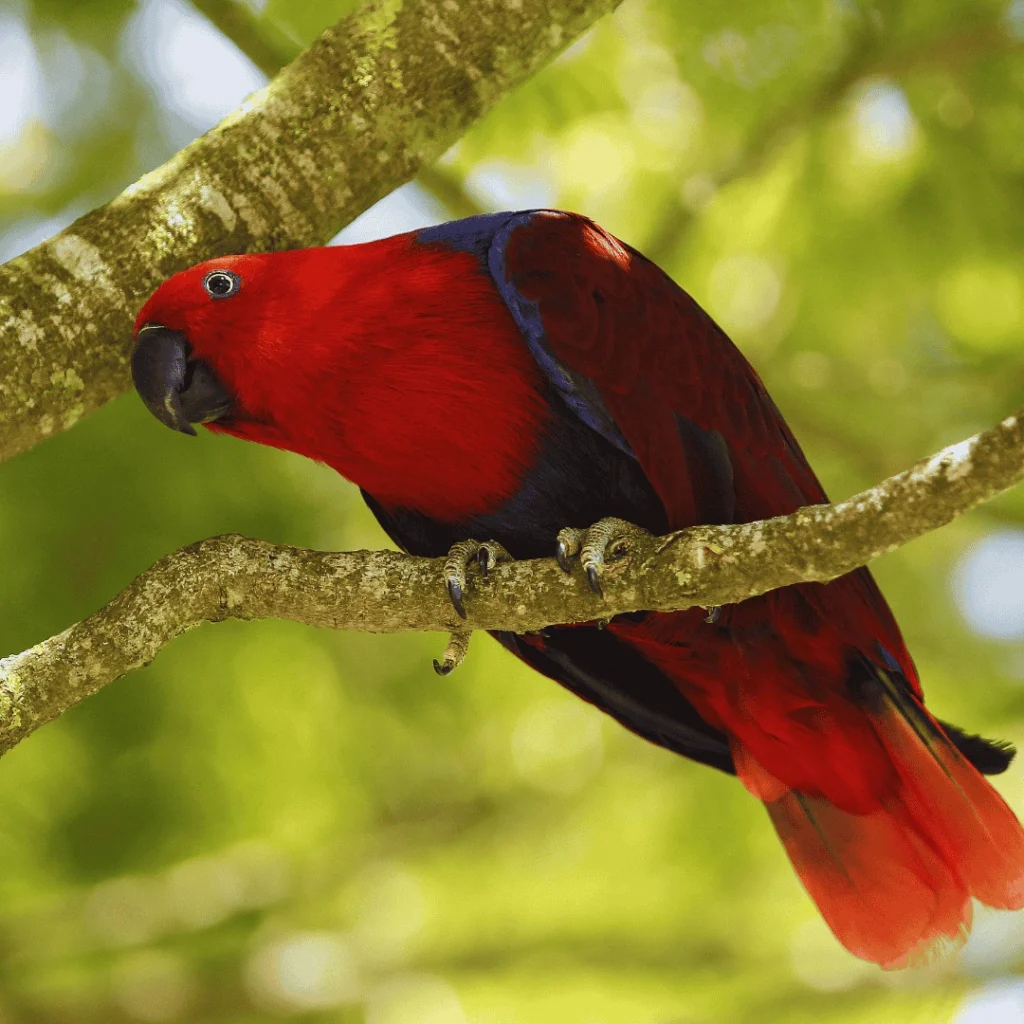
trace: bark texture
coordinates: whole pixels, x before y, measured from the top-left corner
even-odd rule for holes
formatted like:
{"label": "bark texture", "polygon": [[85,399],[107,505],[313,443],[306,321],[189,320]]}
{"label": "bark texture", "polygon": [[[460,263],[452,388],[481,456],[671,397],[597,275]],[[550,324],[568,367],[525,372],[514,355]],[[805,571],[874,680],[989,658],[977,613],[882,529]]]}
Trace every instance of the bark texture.
{"label": "bark texture", "polygon": [[466,600],[467,620],[457,618],[442,582],[442,562],[390,552],[325,553],[278,546],[237,536],[213,538],[171,554],[146,571],[104,609],[24,653],[0,660],[0,754],[90,694],[149,661],[174,637],[207,621],[277,617],[323,627],[372,631],[453,630],[459,650],[444,660],[458,663],[466,629],[537,630],[553,624],[588,621],[637,610],[668,611],[729,604],[793,583],[829,581],[936,528],[1024,479],[1024,415],[1023,411],[844,502],[803,508],[790,516],[736,526],[702,526],[661,537],[640,537],[623,558],[606,566],[603,599],[590,592],[579,573],[566,576],[552,559],[498,564],[486,580],[477,579]]}
{"label": "bark texture", "polygon": [[0,268],[0,461],[70,426],[129,387],[128,362],[133,318],[146,297],[167,275],[219,254],[321,245],[358,214],[432,162],[499,99],[555,55],[620,0],[372,0],[332,28],[226,120],[105,206],[86,214],[66,230]]}

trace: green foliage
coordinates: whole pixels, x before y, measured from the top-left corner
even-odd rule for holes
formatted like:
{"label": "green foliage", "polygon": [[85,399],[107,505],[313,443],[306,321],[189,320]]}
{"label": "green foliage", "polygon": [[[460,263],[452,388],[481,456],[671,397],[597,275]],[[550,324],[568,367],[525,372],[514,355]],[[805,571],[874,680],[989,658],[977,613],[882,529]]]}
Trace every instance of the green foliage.
{"label": "green foliage", "polygon": [[[839,950],[798,885],[762,811],[734,781],[647,746],[478,637],[464,668],[441,681],[429,669],[445,638],[332,635],[281,623],[227,624],[189,634],[155,661],[32,737],[0,762],[0,1019],[15,1021],[195,1021],[239,1024],[282,1013],[301,1020],[398,1024],[570,1024],[948,1021],[975,980],[1024,968],[1024,924],[981,914],[979,947],[968,959],[890,978]],[[1021,5],[968,0],[892,2],[626,0],[618,14],[494,111],[449,154],[441,169],[485,208],[544,202],[582,210],[655,258],[712,311],[754,361],[834,496],[845,496],[1024,404],[1019,343],[1024,333],[1024,149]],[[339,548],[382,546],[384,540],[352,488],[323,468],[281,453],[207,436],[193,442],[158,427],[130,394],[71,431],[0,467],[0,652],[17,651],[85,616],[160,554],[214,532],[238,531],[286,543]],[[121,0],[86,5],[36,0],[26,12],[52,86],[86,68],[58,117],[28,123],[0,159],[0,231],[21,232],[54,213],[102,201],[172,152],[180,139],[117,41],[134,8]],[[951,602],[950,570],[969,543],[1024,516],[1019,492],[884,560],[876,571],[905,631],[934,707],[945,717],[986,734],[1024,739],[1023,645],[987,641],[969,632]],[[351,5],[339,1],[269,2],[263,15],[277,31],[307,41]],[[1016,766],[999,788],[1024,811],[1024,773]]]}

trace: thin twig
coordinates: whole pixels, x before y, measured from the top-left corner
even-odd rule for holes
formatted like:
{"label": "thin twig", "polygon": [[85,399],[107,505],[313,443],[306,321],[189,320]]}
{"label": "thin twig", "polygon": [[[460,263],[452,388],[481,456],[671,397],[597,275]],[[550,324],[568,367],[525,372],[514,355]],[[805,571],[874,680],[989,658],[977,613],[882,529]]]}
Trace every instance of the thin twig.
{"label": "thin twig", "polygon": [[234,43],[243,54],[268,77],[272,77],[298,56],[302,48],[300,44],[264,18],[259,18],[242,0],[192,0],[193,6],[209,20],[220,32]]}

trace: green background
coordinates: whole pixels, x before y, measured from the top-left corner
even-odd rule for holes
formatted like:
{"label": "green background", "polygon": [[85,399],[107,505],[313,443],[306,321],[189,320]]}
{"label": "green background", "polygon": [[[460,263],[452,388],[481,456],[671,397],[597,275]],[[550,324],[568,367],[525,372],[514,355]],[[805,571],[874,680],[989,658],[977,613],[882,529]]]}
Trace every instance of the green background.
{"label": "green background", "polygon": [[[443,681],[430,670],[445,637],[344,635],[270,622],[209,626],[173,643],[151,667],[117,683],[32,737],[0,761],[0,1022],[303,1020],[383,1024],[685,1024],[1024,1021],[1024,916],[982,912],[963,957],[890,976],[839,949],[794,877],[761,807],[733,780],[648,746],[479,637],[464,667]],[[619,12],[475,127],[420,187],[406,187],[346,236],[361,239],[480,209],[552,204],[582,211],[656,259],[715,315],[755,363],[834,497],[847,496],[1024,405],[1024,4],[963,0],[862,3],[827,0],[626,0]],[[279,542],[344,550],[386,543],[350,484],[299,457],[207,435],[193,441],[161,428],[129,394],[77,427],[0,467],[0,654],[21,650],[91,612],[161,554],[212,533],[237,531]],[[244,68],[230,76],[230,46],[185,3],[39,0],[0,10],[0,248],[5,259],[121,189],[237,104]],[[933,706],[942,716],[984,734],[1024,741],[1023,492],[1018,491],[882,560],[875,569],[904,629]],[[257,19],[278,40],[309,41],[351,4],[269,0]],[[206,89],[176,62],[198,36],[223,49],[226,84]],[[963,589],[972,632],[953,598],[971,557],[1001,551],[990,579]],[[1017,764],[996,784],[1018,810],[1024,810],[1024,770]]]}

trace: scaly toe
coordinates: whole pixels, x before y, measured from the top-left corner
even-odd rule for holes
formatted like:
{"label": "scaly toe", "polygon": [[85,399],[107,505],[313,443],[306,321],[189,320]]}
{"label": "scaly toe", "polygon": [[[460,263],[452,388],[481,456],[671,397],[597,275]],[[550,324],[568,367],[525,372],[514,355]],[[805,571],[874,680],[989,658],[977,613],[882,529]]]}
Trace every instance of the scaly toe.
{"label": "scaly toe", "polygon": [[483,543],[477,555],[478,566],[483,576],[487,578],[492,569],[501,562],[510,562],[514,560],[512,555],[498,542],[492,540]]}
{"label": "scaly toe", "polygon": [[457,614],[463,619],[467,617],[464,600],[468,587],[467,568],[470,563],[475,561],[484,578],[500,561],[511,561],[512,557],[503,546],[494,541],[482,542],[470,539],[455,544],[449,551],[443,570],[445,583],[450,600]]}
{"label": "scaly toe", "polygon": [[455,543],[449,551],[443,570],[445,583],[451,603],[460,618],[466,618],[464,603],[464,595],[468,586],[466,571],[468,562],[477,556],[481,548],[481,544],[473,539]]}
{"label": "scaly toe", "polygon": [[441,676],[446,676],[456,669],[462,662],[467,654],[471,636],[471,631],[460,631],[451,633],[449,642],[440,661],[433,659],[433,667],[436,673]]}
{"label": "scaly toe", "polygon": [[556,549],[556,559],[561,569],[569,575],[572,571],[572,561],[581,551],[586,532],[576,528],[564,528],[557,534]]}
{"label": "scaly toe", "polygon": [[629,553],[632,542],[648,536],[647,531],[621,519],[610,517],[601,520],[586,531],[580,550],[580,560],[590,589],[596,594],[603,597],[601,578],[607,563],[616,561],[624,557]]}

